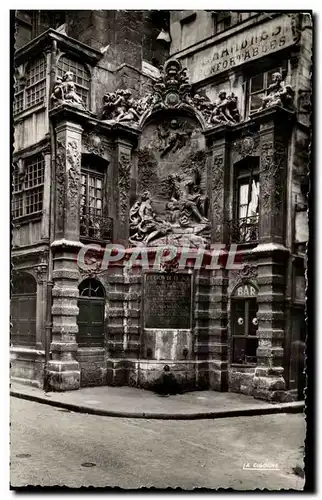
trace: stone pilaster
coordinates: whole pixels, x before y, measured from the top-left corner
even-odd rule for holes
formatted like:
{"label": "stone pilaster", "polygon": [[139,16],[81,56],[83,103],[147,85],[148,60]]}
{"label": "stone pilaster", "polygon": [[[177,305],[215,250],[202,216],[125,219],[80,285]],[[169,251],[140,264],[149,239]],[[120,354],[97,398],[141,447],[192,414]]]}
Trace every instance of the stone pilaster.
{"label": "stone pilaster", "polygon": [[228,362],[227,358],[228,352],[227,326],[228,322],[227,311],[227,297],[228,279],[226,269],[222,268],[215,270],[211,272],[210,287],[209,316],[209,388],[219,391],[228,391]]}
{"label": "stone pilaster", "polygon": [[258,303],[258,332],[259,342],[257,352],[257,365],[254,378],[254,396],[265,400],[283,400],[285,396],[285,382],[283,374],[283,366],[285,327],[284,311],[285,307],[285,283],[286,261],[288,252],[284,245],[286,213],[285,206],[285,190],[286,184],[288,139],[291,128],[288,117],[283,111],[272,109],[261,117],[262,121],[260,125],[260,211],[259,244],[253,251],[257,258],[259,291],[257,299]]}
{"label": "stone pilaster", "polygon": [[283,374],[284,339],[285,333],[284,329],[285,321],[284,315],[285,305],[285,260],[288,254],[284,246],[273,248],[272,244],[260,245],[256,248],[258,258],[257,262],[258,270],[258,276],[257,281],[259,288],[257,299],[258,305],[258,330],[257,334],[259,338],[257,353],[257,366],[255,371],[254,384],[254,396],[262,399],[273,400],[283,400],[285,396],[285,382]]}
{"label": "stone pilaster", "polygon": [[[228,351],[227,340],[227,291],[228,283],[227,272],[219,258],[220,269],[213,269],[210,273],[209,310],[209,333],[208,348],[209,388],[219,391],[226,391],[228,387],[228,374],[227,355]],[[227,220],[228,214],[226,197],[227,185],[229,179],[228,144],[226,136],[226,128],[215,129],[216,135],[212,135],[211,188],[212,226],[212,243],[221,244],[226,244],[228,235],[225,221]]]}
{"label": "stone pilaster", "polygon": [[80,385],[80,369],[75,357],[77,349],[76,336],[78,329],[77,323],[78,309],[77,305],[78,295],[78,282],[79,274],[77,264],[77,255],[81,244],[79,240],[79,207],[81,156],[81,141],[82,127],[75,123],[68,121],[60,121],[56,127],[56,157],[55,186],[56,190],[55,203],[55,240],[52,244],[53,258],[53,285],[52,295],[53,299],[52,308],[52,341],[50,346],[51,358],[47,366],[47,387],[51,390],[61,391],[78,389]]}

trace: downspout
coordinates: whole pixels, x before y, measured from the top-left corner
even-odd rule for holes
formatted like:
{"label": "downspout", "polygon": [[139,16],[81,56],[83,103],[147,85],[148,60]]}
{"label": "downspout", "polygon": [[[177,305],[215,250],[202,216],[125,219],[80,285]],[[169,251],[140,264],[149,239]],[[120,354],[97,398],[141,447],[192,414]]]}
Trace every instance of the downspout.
{"label": "downspout", "polygon": [[[47,288],[46,318],[45,335],[45,359],[44,382],[44,390],[49,391],[47,366],[50,359],[50,347],[52,332],[52,316],[51,311],[52,307],[53,269],[53,256],[51,244],[54,240],[55,208],[55,160],[56,156],[55,139],[55,132],[51,120],[49,120],[49,129],[51,148],[51,176],[50,174],[51,183],[49,216],[49,256],[48,265]],[[57,41],[52,41],[50,76],[50,90],[48,98],[48,111],[49,113],[51,103],[50,100],[50,96],[56,79],[57,57]]]}

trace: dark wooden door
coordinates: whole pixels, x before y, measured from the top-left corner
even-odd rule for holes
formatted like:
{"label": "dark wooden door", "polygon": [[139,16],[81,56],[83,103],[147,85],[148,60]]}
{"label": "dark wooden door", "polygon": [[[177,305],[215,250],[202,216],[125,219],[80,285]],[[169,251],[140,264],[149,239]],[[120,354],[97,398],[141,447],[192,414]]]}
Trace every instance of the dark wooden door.
{"label": "dark wooden door", "polygon": [[77,342],[80,347],[104,347],[104,313],[105,303],[104,299],[99,298],[80,297],[78,301],[79,312],[78,321],[78,329]]}

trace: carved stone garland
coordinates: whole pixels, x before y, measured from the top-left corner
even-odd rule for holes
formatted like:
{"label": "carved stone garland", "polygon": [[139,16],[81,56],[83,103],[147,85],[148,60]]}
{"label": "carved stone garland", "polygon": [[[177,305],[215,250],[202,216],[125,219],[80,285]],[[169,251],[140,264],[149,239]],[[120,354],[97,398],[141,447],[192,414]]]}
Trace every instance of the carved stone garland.
{"label": "carved stone garland", "polygon": [[[276,213],[280,211],[283,200],[283,185],[281,177],[283,165],[285,160],[285,146],[281,143],[268,142],[261,145],[261,171],[260,175],[261,187],[261,202],[262,212],[266,214],[271,213],[272,208],[270,204],[271,197],[274,196]],[[273,193],[271,187],[272,185],[272,177],[274,180],[274,191]]]}
{"label": "carved stone garland", "polygon": [[222,221],[223,193],[224,171],[224,160],[223,156],[217,156],[213,159],[212,172],[212,209],[215,227],[214,228],[215,233],[218,233],[216,226],[216,221]]}
{"label": "carved stone garland", "polygon": [[71,218],[79,213],[79,193],[81,158],[81,153],[78,145],[76,141],[68,142],[66,155],[68,171],[68,176],[67,174],[68,182],[69,208]]}
{"label": "carved stone garland", "polygon": [[128,205],[129,201],[130,177],[131,164],[131,160],[130,155],[125,153],[121,153],[119,161],[119,184],[118,182],[119,189],[119,195],[120,199],[119,208],[120,212],[119,213],[119,217],[122,222],[125,223],[128,217],[128,213],[129,207]]}
{"label": "carved stone garland", "polygon": [[66,155],[66,151],[65,144],[60,141],[57,141],[56,158],[56,208],[57,220],[58,228],[62,230],[63,228],[64,213],[65,207],[66,183],[66,173],[65,169]]}

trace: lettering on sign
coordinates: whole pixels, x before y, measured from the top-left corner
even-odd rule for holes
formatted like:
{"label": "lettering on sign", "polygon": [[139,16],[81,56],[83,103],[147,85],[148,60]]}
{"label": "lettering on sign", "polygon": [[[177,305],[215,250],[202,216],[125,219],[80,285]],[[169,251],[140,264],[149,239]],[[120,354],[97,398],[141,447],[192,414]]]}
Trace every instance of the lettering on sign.
{"label": "lettering on sign", "polygon": [[157,328],[164,329],[168,328],[177,329],[189,329],[191,326],[191,304],[192,276],[187,274],[178,274],[148,273],[145,276],[144,293],[144,328]]}
{"label": "lettering on sign", "polygon": [[263,24],[250,28],[246,31],[238,33],[227,40],[202,50],[192,56],[188,56],[182,60],[183,64],[189,67],[190,78],[192,82],[198,81],[211,76],[233,68],[234,67],[277,51],[287,47],[294,43],[291,26],[291,20],[288,16],[281,18],[277,18]]}
{"label": "lettering on sign", "polygon": [[257,295],[257,291],[256,288],[251,285],[247,284],[243,284],[237,288],[234,295],[245,297],[254,297]]}

